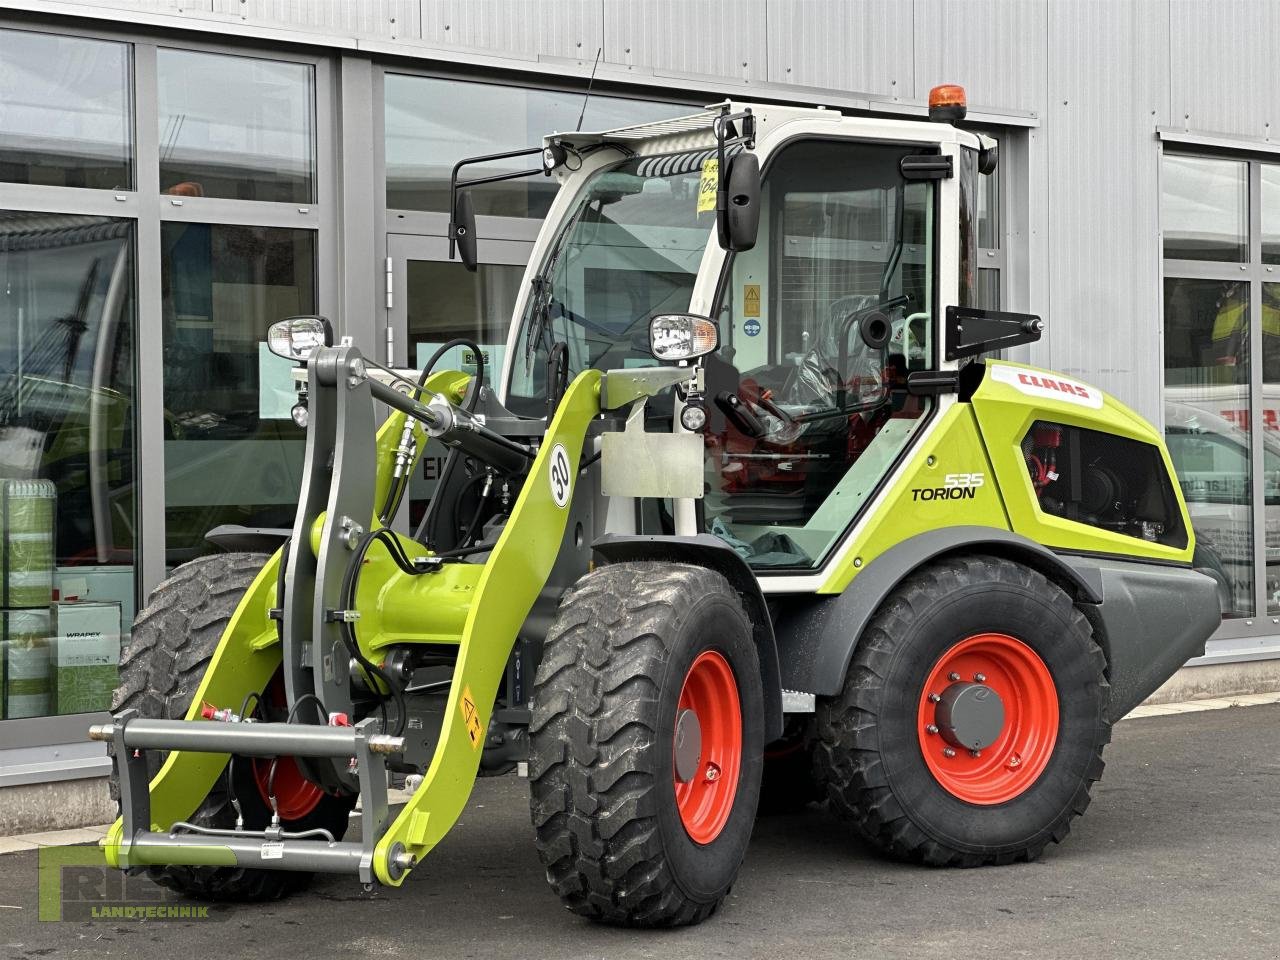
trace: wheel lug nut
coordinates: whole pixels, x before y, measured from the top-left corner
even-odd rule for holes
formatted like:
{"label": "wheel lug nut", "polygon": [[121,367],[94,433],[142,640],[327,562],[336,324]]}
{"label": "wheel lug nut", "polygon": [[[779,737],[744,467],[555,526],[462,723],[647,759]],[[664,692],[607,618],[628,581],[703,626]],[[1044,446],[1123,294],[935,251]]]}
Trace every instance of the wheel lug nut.
{"label": "wheel lug nut", "polygon": [[721,775],[721,771],[718,765],[712,762],[708,762],[704,775],[707,782],[714,782],[719,779]]}
{"label": "wheel lug nut", "polygon": [[949,758],[953,758],[956,754],[955,750],[949,747],[948,747],[943,750],[943,756]]}
{"label": "wheel lug nut", "polygon": [[979,673],[975,673],[974,678],[975,682],[979,683],[983,683],[987,680],[985,674]]}
{"label": "wheel lug nut", "polygon": [[928,697],[930,702],[937,703],[941,701],[941,696],[935,693],[930,693]]}
{"label": "wheel lug nut", "polygon": [[981,757],[981,751],[976,749],[971,749],[969,752],[971,757],[976,758]]}
{"label": "wheel lug nut", "polygon": [[948,674],[948,679],[953,682],[960,680],[960,676],[957,672],[952,672]]}
{"label": "wheel lug nut", "polygon": [[935,724],[928,724],[925,729],[928,734],[937,734],[939,731],[939,727]]}

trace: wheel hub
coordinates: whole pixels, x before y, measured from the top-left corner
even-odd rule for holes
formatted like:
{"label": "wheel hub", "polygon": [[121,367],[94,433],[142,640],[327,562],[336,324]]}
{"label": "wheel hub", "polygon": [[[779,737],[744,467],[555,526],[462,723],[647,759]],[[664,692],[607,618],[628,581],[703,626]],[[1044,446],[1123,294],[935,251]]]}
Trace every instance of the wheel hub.
{"label": "wheel hub", "polygon": [[676,723],[674,750],[675,771],[677,780],[682,783],[689,783],[698,774],[702,749],[702,731],[696,710],[686,708],[679,711]]}
{"label": "wheel hub", "polygon": [[1059,704],[1054,678],[1045,662],[1028,644],[1002,633],[981,633],[964,638],[943,652],[923,681],[918,710],[918,740],[924,762],[940,786],[956,798],[975,805],[994,805],[1011,801],[1031,788],[1052,758],[1058,734]]}
{"label": "wheel hub", "polygon": [[995,690],[983,683],[971,682],[954,682],[943,691],[935,707],[935,721],[941,737],[952,746],[973,751],[983,750],[996,741],[1004,728],[1005,720],[1004,704]]}

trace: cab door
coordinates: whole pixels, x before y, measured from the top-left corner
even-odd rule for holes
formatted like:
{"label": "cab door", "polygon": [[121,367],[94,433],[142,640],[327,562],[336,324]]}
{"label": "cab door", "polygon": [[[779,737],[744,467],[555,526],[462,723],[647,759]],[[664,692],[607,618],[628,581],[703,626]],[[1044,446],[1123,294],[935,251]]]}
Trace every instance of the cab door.
{"label": "cab door", "polygon": [[907,395],[903,385],[908,371],[935,366],[938,243],[937,182],[903,178],[901,159],[929,151],[921,146],[849,140],[806,139],[791,143],[769,160],[763,179],[761,230],[755,248],[730,258],[721,287],[718,314],[723,346],[706,364],[711,414],[707,432],[706,495],[703,502],[703,528],[730,542],[757,570],[806,568],[819,566],[926,422],[933,401]]}

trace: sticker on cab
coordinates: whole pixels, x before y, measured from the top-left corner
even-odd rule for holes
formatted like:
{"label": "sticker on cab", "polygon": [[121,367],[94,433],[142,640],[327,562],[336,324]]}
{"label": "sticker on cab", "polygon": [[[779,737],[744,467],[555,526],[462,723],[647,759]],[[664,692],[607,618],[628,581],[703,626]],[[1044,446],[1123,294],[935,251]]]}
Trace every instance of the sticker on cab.
{"label": "sticker on cab", "polygon": [[572,472],[566,450],[562,444],[557,443],[552,449],[548,474],[549,484],[553,499],[558,507],[563,508],[567,505],[570,497],[572,482]]}
{"label": "sticker on cab", "polygon": [[1006,366],[991,366],[990,373],[993,380],[1010,385],[1023,394],[1041,399],[1050,399],[1082,406],[1093,409],[1100,409],[1103,404],[1102,392],[1095,388],[1061,375]]}
{"label": "sticker on cab", "polygon": [[709,158],[703,163],[698,191],[696,214],[716,210],[716,199],[719,177],[718,158]]}

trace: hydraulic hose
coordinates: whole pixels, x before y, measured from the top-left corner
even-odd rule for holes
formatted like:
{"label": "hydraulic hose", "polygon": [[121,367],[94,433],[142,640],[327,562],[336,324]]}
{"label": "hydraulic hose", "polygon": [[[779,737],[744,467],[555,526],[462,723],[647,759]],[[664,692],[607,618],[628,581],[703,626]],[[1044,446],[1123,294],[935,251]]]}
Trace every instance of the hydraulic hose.
{"label": "hydraulic hose", "polygon": [[[485,367],[485,360],[478,345],[470,338],[453,338],[443,344],[432,354],[419,375],[414,400],[419,399],[427,381],[435,366],[448,350],[460,346],[470,349],[476,361],[476,370],[475,387],[467,399],[465,408],[470,412],[475,411],[484,381]],[[407,468],[401,478],[394,478],[388,489],[379,518],[383,524],[389,524],[397,511],[410,482],[411,471]]]}

